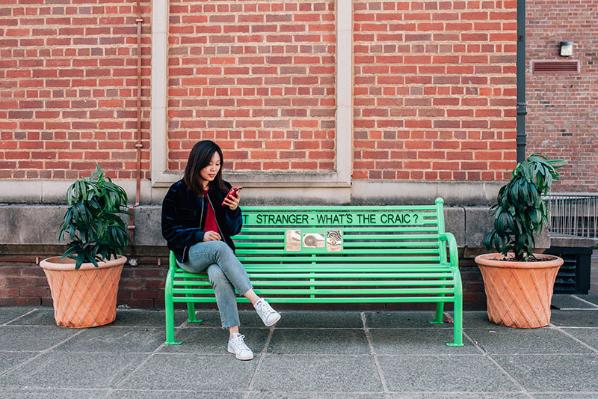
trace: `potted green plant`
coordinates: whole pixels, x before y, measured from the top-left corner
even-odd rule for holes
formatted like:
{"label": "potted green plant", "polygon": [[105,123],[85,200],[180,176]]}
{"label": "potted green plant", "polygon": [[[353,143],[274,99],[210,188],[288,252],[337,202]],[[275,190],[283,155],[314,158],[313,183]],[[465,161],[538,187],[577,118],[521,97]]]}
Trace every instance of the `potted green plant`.
{"label": "potted green plant", "polygon": [[106,177],[98,164],[95,171],[91,176],[76,181],[68,188],[66,197],[68,206],[59,234],[60,241],[68,234],[70,241],[62,257],[54,257],[43,260],[39,265],[44,269],[51,291],[53,302],[56,325],[74,328],[81,328],[99,326],[111,323],[116,318],[116,300],[121,272],[127,258],[121,255],[128,244],[127,227],[119,215],[126,213],[127,196],[125,191]]}
{"label": "potted green plant", "polygon": [[540,233],[548,222],[548,210],[542,195],[547,194],[553,182],[561,176],[556,170],[564,164],[561,160],[550,160],[538,154],[533,154],[517,165],[512,174],[512,179],[499,190],[497,201],[491,208],[494,218],[493,229],[484,236],[484,244],[487,249],[494,249],[498,252],[476,256],[475,261],[482,273],[487,300],[487,309],[489,320],[494,323],[511,327],[524,328],[536,328],[546,326],[550,321],[550,307],[554,283],[559,267],[563,264],[563,260],[557,256],[534,253],[535,243],[534,235]]}

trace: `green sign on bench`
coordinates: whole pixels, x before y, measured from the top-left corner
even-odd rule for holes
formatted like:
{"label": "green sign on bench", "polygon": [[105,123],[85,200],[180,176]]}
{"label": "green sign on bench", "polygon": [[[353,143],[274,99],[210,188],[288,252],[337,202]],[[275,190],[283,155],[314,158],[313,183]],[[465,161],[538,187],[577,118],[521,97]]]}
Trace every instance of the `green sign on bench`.
{"label": "green sign on bench", "polygon": [[[432,323],[443,323],[444,303],[454,303],[454,328],[452,346],[462,346],[462,290],[456,242],[452,234],[444,231],[443,199],[438,198],[433,205],[399,206],[243,206],[244,225],[241,233],[234,237],[238,257],[248,272],[256,293],[274,303],[433,303],[437,306]],[[215,302],[214,294],[206,274],[191,274],[177,267],[172,252],[165,290],[166,314],[166,344],[176,344],[174,333],[174,302],[188,303],[188,322],[197,322],[194,303]],[[240,296],[239,303],[248,301]]]}

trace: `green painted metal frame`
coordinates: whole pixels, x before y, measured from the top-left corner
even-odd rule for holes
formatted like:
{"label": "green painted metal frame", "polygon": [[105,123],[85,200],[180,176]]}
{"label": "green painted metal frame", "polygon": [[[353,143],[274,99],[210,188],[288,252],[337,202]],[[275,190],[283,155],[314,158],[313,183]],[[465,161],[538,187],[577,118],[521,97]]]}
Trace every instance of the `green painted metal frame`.
{"label": "green painted metal frame", "polygon": [[[462,310],[463,300],[461,279],[458,267],[457,245],[454,236],[444,230],[444,206],[442,198],[437,198],[434,205],[394,206],[291,206],[265,206],[245,207],[243,212],[257,212],[270,213],[293,212],[308,213],[319,212],[353,214],[366,211],[371,213],[421,211],[430,212],[425,226],[392,226],[392,233],[381,231],[380,224],[341,227],[344,232],[365,234],[358,236],[345,235],[343,253],[338,255],[300,254],[288,254],[281,245],[286,227],[267,225],[261,228],[254,225],[244,226],[240,236],[234,238],[238,245],[238,257],[245,265],[257,293],[265,296],[273,303],[436,303],[435,315],[431,323],[443,324],[444,303],[454,303],[454,316],[453,341],[446,344],[452,346],[463,346],[462,335],[463,323]],[[174,303],[187,303],[188,323],[201,323],[195,313],[195,303],[215,303],[212,287],[205,274],[188,273],[177,267],[175,257],[171,251],[169,258],[169,268],[165,288],[166,324],[166,345],[181,344],[175,339],[174,318]],[[249,302],[244,298],[240,297],[237,302]],[[303,224],[302,228],[312,228]],[[376,295],[362,297],[357,295]]]}

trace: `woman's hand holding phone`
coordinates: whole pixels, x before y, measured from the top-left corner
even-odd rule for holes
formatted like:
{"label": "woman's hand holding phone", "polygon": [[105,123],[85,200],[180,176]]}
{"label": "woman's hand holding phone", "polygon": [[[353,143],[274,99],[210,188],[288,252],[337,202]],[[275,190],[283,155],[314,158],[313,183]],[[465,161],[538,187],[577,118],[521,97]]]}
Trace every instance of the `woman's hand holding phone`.
{"label": "woman's hand holding phone", "polygon": [[239,192],[243,187],[232,187],[227,194],[223,202],[222,201],[222,206],[227,206],[233,211],[237,209],[239,205],[240,201],[240,197]]}

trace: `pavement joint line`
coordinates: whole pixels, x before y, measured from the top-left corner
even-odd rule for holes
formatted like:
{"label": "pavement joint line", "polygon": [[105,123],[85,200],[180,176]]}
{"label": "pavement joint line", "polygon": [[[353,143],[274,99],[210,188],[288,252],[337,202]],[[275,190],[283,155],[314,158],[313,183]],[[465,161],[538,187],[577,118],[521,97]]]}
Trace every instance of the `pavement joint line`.
{"label": "pavement joint line", "polygon": [[[275,329],[276,329],[276,325],[269,328],[269,332],[264,345],[260,354],[257,364],[255,368],[248,387],[246,391],[251,391],[258,371],[260,368],[263,361],[267,354],[267,350],[269,346]],[[246,393],[242,396],[245,398],[248,394]]]}
{"label": "pavement joint line", "polygon": [[560,308],[557,310],[562,311],[587,311],[594,312],[598,311],[598,307],[594,308]]}
{"label": "pavement joint line", "polygon": [[374,349],[373,344],[373,340],[370,332],[368,328],[366,319],[365,312],[361,312],[360,314],[363,326],[364,333],[368,342],[370,353],[369,355],[373,358],[377,374],[381,382],[384,394],[389,392],[387,383],[378,360],[377,355]]}
{"label": "pavement joint line", "polygon": [[573,330],[578,329],[587,329],[594,330],[598,329],[598,326],[594,327],[588,326],[557,326],[553,325],[553,326],[549,328],[554,329],[569,329]]}
{"label": "pavement joint line", "polygon": [[593,306],[594,308],[598,309],[598,305],[592,302],[586,300],[577,296],[578,295],[569,295],[572,297],[580,301]]}
{"label": "pavement joint line", "polygon": [[520,388],[519,392],[525,394],[528,398],[533,399],[534,399],[532,395],[528,392],[526,388],[502,367],[488,352],[484,356],[488,359],[513,382],[516,386]]}
{"label": "pavement joint line", "polygon": [[582,341],[564,330],[557,327],[556,330],[567,336],[580,344],[585,347],[591,350],[592,352],[597,353],[598,353],[598,349],[595,348]]}
{"label": "pavement joint line", "polygon": [[[120,386],[138,370],[148,362],[153,356],[155,354],[165,346],[164,342],[163,342],[153,351],[136,367],[127,375],[126,375],[116,384],[116,388]],[[109,389],[111,390],[112,388],[111,383],[112,385],[112,380],[110,383]],[[111,393],[109,392],[107,396],[106,397]]]}
{"label": "pavement joint line", "polygon": [[4,371],[5,372],[0,372],[0,378],[10,373],[19,369],[45,354],[51,352],[55,348],[67,342],[77,336],[83,333],[86,330],[79,330],[65,339],[48,348],[40,352],[36,355],[26,360],[22,363],[16,365]]}
{"label": "pavement joint line", "polygon": [[487,352],[478,342],[469,336],[465,330],[463,330],[463,335],[472,343],[475,348],[481,352],[481,354],[486,354]]}
{"label": "pavement joint line", "polygon": [[2,324],[1,326],[5,326],[28,315],[38,310],[37,308],[34,308],[28,312],[17,317]]}

